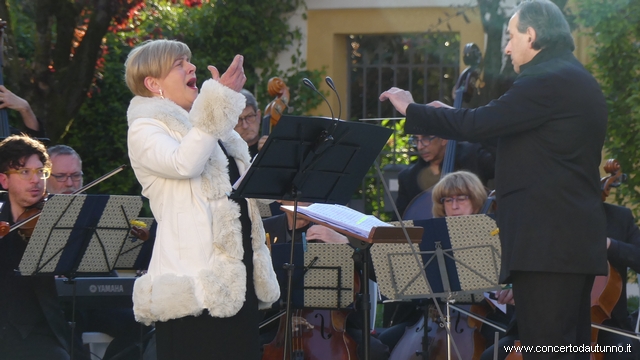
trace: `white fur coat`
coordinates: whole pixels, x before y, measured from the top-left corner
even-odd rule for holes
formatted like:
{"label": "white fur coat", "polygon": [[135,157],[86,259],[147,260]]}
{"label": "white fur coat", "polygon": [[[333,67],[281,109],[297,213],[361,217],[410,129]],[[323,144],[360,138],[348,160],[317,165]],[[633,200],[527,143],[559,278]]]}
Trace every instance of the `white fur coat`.
{"label": "white fur coat", "polygon": [[[132,167],[143,188],[143,195],[149,198],[151,209],[158,224],[157,236],[148,273],[135,281],[133,299],[136,319],[146,324],[192,315],[198,315],[206,308],[213,317],[228,317],[236,314],[244,304],[246,289],[246,269],[242,262],[243,253],[239,206],[227,198],[231,190],[228,171],[228,160],[216,141],[221,140],[228,153],[235,159],[241,174],[247,168],[249,161],[248,146],[233,129],[245,105],[244,96],[212,80],[207,80],[189,113],[169,100],[157,98],[133,97],[128,110],[128,148]],[[279,288],[267,247],[259,211],[253,199],[247,199],[251,223],[255,290],[262,307],[268,306],[279,298]]]}

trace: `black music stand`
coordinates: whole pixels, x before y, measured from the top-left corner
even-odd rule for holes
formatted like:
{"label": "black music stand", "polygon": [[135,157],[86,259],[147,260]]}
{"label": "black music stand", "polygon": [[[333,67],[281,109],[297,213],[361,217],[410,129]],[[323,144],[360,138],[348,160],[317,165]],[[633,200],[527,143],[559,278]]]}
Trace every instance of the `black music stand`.
{"label": "black music stand", "polygon": [[[500,252],[501,246],[495,221],[488,215],[471,215],[414,221],[412,225],[424,227],[424,234],[420,246],[421,268],[416,268],[414,254],[407,244],[385,244],[372,248],[372,257],[378,276],[381,292],[390,299],[403,300],[423,299],[427,298],[434,299],[440,298],[446,301],[448,314],[450,307],[469,315],[465,310],[454,306],[452,302],[476,302],[483,298],[483,292],[499,289]],[[428,338],[425,330],[422,353],[428,353]],[[448,325],[446,331],[450,337]],[[449,324],[448,315],[445,322]]]}
{"label": "black music stand", "polygon": [[72,350],[75,334],[75,285],[74,278],[82,274],[107,275],[113,270],[128,237],[131,228],[129,221],[138,215],[142,207],[142,199],[138,196],[82,195],[54,195],[46,201],[32,235],[19,265],[19,274],[27,276],[50,275],[63,275],[67,277],[68,283],[73,286],[72,315]]}
{"label": "black music stand", "polygon": [[[282,116],[248,170],[236,185],[232,197],[284,200],[294,201],[294,224],[297,218],[297,206],[299,201],[322,203],[346,204],[352,196],[392,133],[391,129],[363,123],[335,120],[322,117]],[[294,248],[292,240],[290,262],[285,266],[288,272],[287,299],[287,314],[284,359],[291,353],[291,294],[294,265]],[[365,354],[368,354],[369,337],[365,336]],[[295,239],[295,226],[292,238]]]}

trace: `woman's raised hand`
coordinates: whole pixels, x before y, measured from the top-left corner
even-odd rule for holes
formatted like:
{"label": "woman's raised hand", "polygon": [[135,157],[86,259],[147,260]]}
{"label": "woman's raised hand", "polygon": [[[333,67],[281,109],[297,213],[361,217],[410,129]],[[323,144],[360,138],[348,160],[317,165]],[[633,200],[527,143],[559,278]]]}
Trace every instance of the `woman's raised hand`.
{"label": "woman's raised hand", "polygon": [[211,72],[213,80],[219,81],[223,85],[228,87],[235,91],[239,91],[243,88],[246,81],[246,77],[244,73],[243,64],[243,55],[236,55],[233,61],[225,73],[220,76],[219,72],[215,66],[210,65],[206,68]]}

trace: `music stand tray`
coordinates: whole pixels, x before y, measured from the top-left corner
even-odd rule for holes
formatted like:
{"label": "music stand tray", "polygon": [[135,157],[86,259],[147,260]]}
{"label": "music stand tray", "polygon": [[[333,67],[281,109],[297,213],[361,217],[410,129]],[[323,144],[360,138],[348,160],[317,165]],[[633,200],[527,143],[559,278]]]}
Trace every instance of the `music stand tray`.
{"label": "music stand tray", "polygon": [[128,238],[131,227],[129,220],[137,217],[142,207],[142,200],[140,196],[104,195],[55,195],[46,201],[27,247],[19,265],[19,270],[22,275],[64,275],[72,278],[83,274],[106,275],[113,271]]}

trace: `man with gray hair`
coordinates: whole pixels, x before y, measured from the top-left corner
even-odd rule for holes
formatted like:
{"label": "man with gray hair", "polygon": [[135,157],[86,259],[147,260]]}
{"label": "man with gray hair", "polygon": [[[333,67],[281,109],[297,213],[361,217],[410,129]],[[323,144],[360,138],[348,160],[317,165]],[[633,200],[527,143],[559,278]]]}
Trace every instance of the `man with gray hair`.
{"label": "man with gray hair", "polygon": [[246,97],[246,107],[240,115],[235,129],[245,141],[248,145],[251,158],[252,158],[258,153],[259,148],[261,117],[261,112],[258,106],[257,100],[251,92],[245,89],[243,89],[239,92]]}
{"label": "man with gray hair", "polygon": [[497,219],[502,247],[500,282],[512,284],[519,332],[523,346],[532,346],[533,351],[523,351],[524,359],[589,359],[589,352],[580,352],[580,345],[590,346],[590,295],[595,275],[607,274],[607,250],[605,217],[600,193],[599,168],[607,124],[607,111],[605,99],[597,82],[572,54],[575,47],[567,21],[559,8],[548,0],[522,2],[508,24],[509,41],[505,49],[519,75],[512,86],[502,97],[476,109],[452,109],[438,101],[425,105],[415,104],[409,92],[393,87],[380,95],[380,101],[390,100],[396,109],[407,116],[405,127],[407,133],[426,133],[445,138],[480,141],[497,138],[497,155],[495,174],[498,209]]}
{"label": "man with gray hair", "polygon": [[56,145],[46,149],[52,162],[52,168],[51,175],[47,181],[47,188],[50,194],[71,194],[82,188],[83,184],[82,162],[78,153],[72,148],[66,145]]}

